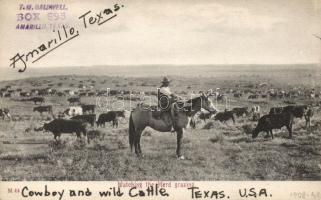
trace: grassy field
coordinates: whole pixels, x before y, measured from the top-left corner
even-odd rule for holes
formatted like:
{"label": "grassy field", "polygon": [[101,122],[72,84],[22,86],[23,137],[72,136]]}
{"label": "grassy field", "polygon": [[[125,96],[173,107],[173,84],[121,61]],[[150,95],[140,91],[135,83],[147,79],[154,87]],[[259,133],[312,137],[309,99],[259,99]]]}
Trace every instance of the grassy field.
{"label": "grassy field", "polygon": [[[196,129],[187,129],[184,135],[183,146],[184,160],[177,160],[175,155],[176,143],[176,133],[161,133],[149,129],[145,130],[141,143],[144,157],[139,159],[130,151],[128,141],[128,120],[123,120],[117,130],[108,125],[104,128],[90,128],[101,131],[102,136],[87,145],[84,139],[78,141],[75,135],[62,135],[60,143],[54,142],[52,133],[35,132],[34,128],[39,127],[43,121],[52,119],[49,115],[42,115],[32,112],[33,103],[16,101],[19,97],[1,98],[1,107],[8,107],[14,117],[13,121],[0,121],[0,180],[160,180],[304,180],[321,180],[321,113],[315,111],[311,128],[306,129],[304,119],[295,119],[293,139],[288,139],[287,129],[275,130],[275,139],[264,138],[264,133],[259,134],[258,139],[252,140],[250,132],[257,123],[247,118],[238,118],[234,125],[231,121],[226,124],[210,120],[206,122],[198,121]],[[61,90],[76,87],[80,81],[88,83],[95,79],[95,88],[101,89],[109,87],[119,89],[153,91],[159,84],[159,78],[141,78],[78,76],[60,76],[45,78],[30,78],[17,81],[1,82],[1,87],[10,83],[15,88],[20,87],[25,90],[32,89],[31,83],[40,83],[40,88],[52,83],[55,88]],[[173,89],[180,93],[188,87],[196,91],[219,87],[224,88],[242,87],[249,83],[258,84],[263,78],[258,77],[239,76],[231,81],[224,79],[214,79],[176,78]],[[273,101],[259,100],[250,102],[244,97],[240,99],[232,99],[227,103],[217,103],[217,107],[222,110],[226,107],[261,105],[263,113],[267,113],[271,106],[282,105],[284,101]],[[46,97],[46,104],[54,105],[54,114],[68,107],[67,97]],[[93,97],[84,97],[81,102],[96,104],[97,98]],[[291,87],[285,83],[276,82],[279,87]],[[304,103],[308,100],[298,100],[298,104]],[[57,86],[60,81],[62,85]]]}

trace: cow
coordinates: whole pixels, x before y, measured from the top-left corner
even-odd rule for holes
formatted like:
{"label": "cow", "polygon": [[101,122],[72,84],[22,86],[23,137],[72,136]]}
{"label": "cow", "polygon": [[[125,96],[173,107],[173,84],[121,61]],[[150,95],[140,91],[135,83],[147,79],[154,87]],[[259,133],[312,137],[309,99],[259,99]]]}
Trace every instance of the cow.
{"label": "cow", "polygon": [[116,127],[117,129],[118,125],[118,118],[121,117],[125,118],[125,111],[108,111],[110,112],[100,114],[96,123],[98,127],[100,126],[104,126],[105,128],[105,122],[112,122],[113,127],[117,126]]}
{"label": "cow", "polygon": [[38,102],[40,102],[40,104],[44,103],[45,101],[44,97],[32,97],[34,98],[30,98],[29,100],[34,102],[35,106],[37,103]]}
{"label": "cow", "polygon": [[248,107],[236,107],[231,110],[237,117],[245,116],[243,115],[248,116],[249,114]]}
{"label": "cow", "polygon": [[93,127],[96,121],[96,114],[87,114],[83,115],[77,115],[71,118],[71,119],[78,120],[82,121],[82,122],[91,124],[92,128]]}
{"label": "cow", "polygon": [[65,93],[64,93],[60,91],[56,93],[59,97],[64,96],[66,96]]}
{"label": "cow", "polygon": [[313,109],[311,108],[313,107],[308,107],[305,113],[304,112],[304,116],[306,121],[306,129],[308,126],[311,127],[311,119],[314,113]]}
{"label": "cow", "polygon": [[296,106],[292,105],[288,105],[290,106],[280,107],[275,107],[271,108],[269,114],[279,114],[283,112],[291,112],[294,116],[294,117],[298,118],[302,118],[303,117],[306,110],[307,110],[307,106],[305,105],[298,105]]}
{"label": "cow", "polygon": [[71,97],[66,100],[70,103],[68,104],[73,104],[74,106],[74,103],[80,103],[80,97]]}
{"label": "cow", "polygon": [[48,123],[45,123],[43,126],[43,130],[46,131],[52,132],[54,134],[54,138],[57,142],[57,137],[61,138],[60,137],[62,133],[76,133],[78,139],[79,138],[81,137],[81,134],[82,132],[85,137],[87,132],[86,128],[86,124],[85,124],[81,121],[77,120],[65,119],[54,119],[54,120]]}
{"label": "cow", "polygon": [[259,133],[259,132],[264,131],[267,133],[267,137],[269,134],[270,133],[273,140],[273,137],[274,139],[272,130],[275,129],[281,129],[285,125],[289,133],[289,138],[292,138],[292,126],[294,117],[293,113],[289,112],[283,112],[279,114],[269,114],[265,115],[260,118],[256,127],[253,131],[252,133],[252,137],[253,139],[257,137]]}
{"label": "cow", "polygon": [[224,112],[220,112],[215,115],[214,120],[217,120],[221,122],[225,122],[229,120],[230,119],[232,119],[233,123],[235,123],[235,119],[233,114],[235,114],[231,111],[229,111],[225,110]]}
{"label": "cow", "polygon": [[81,114],[83,114],[83,110],[82,107],[78,106],[72,106],[68,108],[62,113],[67,115],[69,116],[83,115]]}
{"label": "cow", "polygon": [[28,92],[20,92],[20,96],[23,97],[29,97],[30,95],[30,93]]}
{"label": "cow", "polygon": [[269,114],[278,114],[282,113],[283,109],[283,107],[273,107],[271,108],[270,109]]}
{"label": "cow", "polygon": [[3,121],[4,120],[6,116],[10,121],[11,119],[11,117],[10,112],[8,108],[4,108],[0,109],[0,118],[1,116]]}
{"label": "cow", "polygon": [[37,112],[36,111],[40,113],[41,114],[44,112],[49,112],[47,113],[52,114],[52,105],[48,105],[46,106],[38,106],[33,108],[33,112]]}
{"label": "cow", "polygon": [[259,120],[261,116],[260,111],[260,106],[258,105],[254,105],[251,109],[252,117],[252,121],[258,121]]}
{"label": "cow", "polygon": [[308,107],[305,105],[300,105],[292,106],[294,105],[291,105],[287,106],[283,108],[283,112],[291,112],[294,116],[294,117],[298,118],[302,118]]}
{"label": "cow", "polygon": [[249,99],[258,99],[259,95],[255,94],[251,94],[253,95],[249,95],[248,98]]}
{"label": "cow", "polygon": [[234,93],[234,95],[232,95],[236,98],[238,98],[242,97],[242,93]]}
{"label": "cow", "polygon": [[81,105],[82,109],[83,109],[83,113],[87,113],[85,112],[89,111],[92,113],[95,113],[95,109],[96,105],[92,104],[93,105]]}

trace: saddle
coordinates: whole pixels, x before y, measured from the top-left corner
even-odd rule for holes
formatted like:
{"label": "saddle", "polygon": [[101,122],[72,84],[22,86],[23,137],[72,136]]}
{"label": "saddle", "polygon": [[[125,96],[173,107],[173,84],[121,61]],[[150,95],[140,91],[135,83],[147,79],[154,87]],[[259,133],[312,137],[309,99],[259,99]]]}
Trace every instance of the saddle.
{"label": "saddle", "polygon": [[162,112],[163,113],[168,113],[166,114],[170,113],[170,110],[166,111],[159,109],[157,105],[150,106],[142,103],[137,105],[140,109],[142,109],[146,111],[150,111],[152,113],[152,117],[156,119],[161,119]]}

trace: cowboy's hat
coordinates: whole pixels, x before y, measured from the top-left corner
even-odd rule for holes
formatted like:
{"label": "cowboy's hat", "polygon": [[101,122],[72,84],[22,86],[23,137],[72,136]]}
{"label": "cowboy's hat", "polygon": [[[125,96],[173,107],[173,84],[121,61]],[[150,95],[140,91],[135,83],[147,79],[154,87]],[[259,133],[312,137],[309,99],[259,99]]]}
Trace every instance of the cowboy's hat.
{"label": "cowboy's hat", "polygon": [[164,77],[162,81],[162,83],[170,83],[171,81],[166,77]]}

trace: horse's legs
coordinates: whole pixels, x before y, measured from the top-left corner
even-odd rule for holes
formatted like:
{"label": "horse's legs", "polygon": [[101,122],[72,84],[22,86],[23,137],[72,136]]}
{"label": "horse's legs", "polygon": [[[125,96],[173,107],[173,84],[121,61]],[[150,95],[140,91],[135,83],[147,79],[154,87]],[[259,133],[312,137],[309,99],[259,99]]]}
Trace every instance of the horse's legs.
{"label": "horse's legs", "polygon": [[288,127],[287,125],[286,127],[289,132],[289,138],[292,138],[292,127],[291,123]]}
{"label": "horse's legs", "polygon": [[140,145],[141,133],[142,135],[143,130],[137,130],[136,133],[137,134],[134,140],[134,142],[135,152],[138,157],[141,157],[142,155],[142,153]]}
{"label": "horse's legs", "polygon": [[176,130],[177,134],[177,145],[176,154],[179,159],[183,159],[184,158],[181,153],[181,148],[183,135],[184,131],[183,128],[178,129]]}

